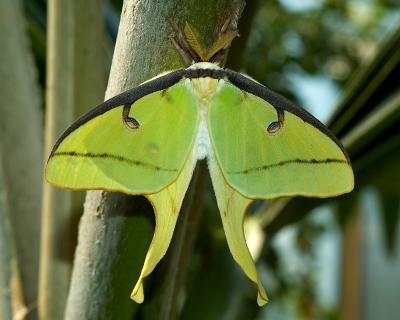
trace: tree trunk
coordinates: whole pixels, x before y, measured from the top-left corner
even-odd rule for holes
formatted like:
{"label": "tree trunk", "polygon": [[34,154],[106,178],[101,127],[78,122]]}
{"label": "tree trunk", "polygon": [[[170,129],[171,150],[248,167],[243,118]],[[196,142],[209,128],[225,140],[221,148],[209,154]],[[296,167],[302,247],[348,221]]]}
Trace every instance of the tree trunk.
{"label": "tree trunk", "polygon": [[[48,2],[49,17],[48,22],[47,81],[46,136],[46,159],[55,141],[71,122],[90,107],[99,103],[104,92],[105,79],[104,74],[105,67],[102,56],[104,50],[102,41],[103,25],[102,1],[98,0],[82,1],[60,1],[52,0]],[[76,234],[77,216],[82,213],[83,198],[81,194],[55,188],[45,183],[42,227],[39,299],[39,311],[41,320],[63,319],[71,274],[72,257],[76,241]]]}
{"label": "tree trunk", "polygon": [[[0,105],[0,125],[1,153],[4,177],[2,182],[7,201],[8,215],[12,230],[18,263],[20,267],[24,299],[30,310],[35,310],[37,301],[40,221],[42,190],[42,153],[43,147],[42,143],[43,135],[42,129],[41,102],[40,96],[36,81],[36,73],[25,31],[25,25],[20,2],[12,0],[3,0],[0,5],[0,38],[2,45],[0,52],[0,94],[2,101]],[[36,311],[31,313],[30,318],[35,319]]]}
{"label": "tree trunk", "polygon": [[[143,198],[99,191],[90,191],[87,195],[84,214],[80,224],[78,249],[76,253],[70,293],[68,299],[66,319],[95,319],[99,318],[116,319],[131,319],[136,304],[128,298],[140,272],[148,246],[152,237],[152,224],[151,207]],[[239,1],[221,0],[207,0],[203,1],[189,0],[152,1],[126,0],[123,5],[119,30],[106,96],[108,98],[133,87],[165,70],[169,70],[184,66],[182,60],[168,39],[172,32],[166,18],[171,18],[182,27],[186,20],[196,27],[208,45],[214,40],[219,28],[227,17],[236,13]]]}
{"label": "tree trunk", "polygon": [[361,282],[362,276],[361,241],[362,237],[361,232],[361,215],[357,206],[352,213],[344,227],[343,240],[342,249],[343,247],[342,258],[342,280],[340,314],[340,320],[354,320],[361,319]]}

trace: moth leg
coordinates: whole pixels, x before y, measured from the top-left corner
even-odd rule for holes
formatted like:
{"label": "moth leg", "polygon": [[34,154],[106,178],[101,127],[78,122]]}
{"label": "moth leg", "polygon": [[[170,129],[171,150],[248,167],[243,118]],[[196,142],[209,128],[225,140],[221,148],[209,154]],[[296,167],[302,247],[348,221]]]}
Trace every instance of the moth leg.
{"label": "moth leg", "polygon": [[219,37],[224,36],[222,35],[226,33],[231,22],[231,18],[228,17],[224,22],[221,27],[219,31]]}
{"label": "moth leg", "polygon": [[274,121],[269,124],[267,128],[267,132],[272,135],[276,134],[282,128],[284,124],[284,110],[279,108],[276,108],[277,114],[277,121]]}
{"label": "moth leg", "polygon": [[211,62],[216,63],[219,65],[223,65],[225,64],[226,56],[226,50],[221,50],[212,57]]}
{"label": "moth leg", "polygon": [[138,129],[140,125],[136,119],[132,117],[129,117],[129,115],[131,108],[132,105],[128,104],[125,104],[123,108],[122,119],[125,126],[130,129]]}
{"label": "moth leg", "polygon": [[173,45],[181,56],[185,64],[189,65],[194,61],[199,61],[199,57],[196,54],[191,48],[182,32],[176,22],[170,18],[168,18],[168,21],[171,27],[174,31],[176,36],[170,37],[170,41],[171,41]]}

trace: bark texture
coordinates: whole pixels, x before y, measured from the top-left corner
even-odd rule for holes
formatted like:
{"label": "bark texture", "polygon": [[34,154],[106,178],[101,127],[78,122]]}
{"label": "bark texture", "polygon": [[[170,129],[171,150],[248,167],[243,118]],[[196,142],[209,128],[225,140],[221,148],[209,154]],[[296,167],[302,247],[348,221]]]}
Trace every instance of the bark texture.
{"label": "bark texture", "polygon": [[[75,259],[70,293],[68,300],[66,319],[94,319],[101,318],[130,319],[137,305],[128,298],[139,275],[152,234],[153,215],[150,205],[141,198],[99,191],[90,191],[87,195],[84,214],[80,224],[79,241]],[[191,0],[152,1],[126,0],[122,9],[120,25],[106,94],[108,98],[133,87],[165,70],[169,70],[184,66],[182,60],[169,41],[172,31],[166,20],[170,17],[182,27],[186,20],[197,28],[207,44],[211,44],[215,39],[219,28],[237,9],[238,1],[220,0],[216,1],[212,0],[201,1]]]}
{"label": "bark texture", "polygon": [[31,311],[30,318],[35,318],[37,298],[41,200],[42,196],[42,180],[43,138],[40,94],[37,85],[37,77],[26,34],[20,1],[5,0],[0,3],[0,38],[2,45],[0,52],[0,96],[2,100],[0,107],[0,125],[1,153],[3,168],[3,188],[6,198],[10,224],[13,231],[17,259],[21,272],[24,299]]}

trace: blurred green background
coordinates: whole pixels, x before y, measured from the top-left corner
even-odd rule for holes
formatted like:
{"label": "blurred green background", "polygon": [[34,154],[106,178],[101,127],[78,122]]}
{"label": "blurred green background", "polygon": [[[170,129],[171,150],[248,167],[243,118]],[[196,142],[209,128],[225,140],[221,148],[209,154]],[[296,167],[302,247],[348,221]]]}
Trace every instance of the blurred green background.
{"label": "blurred green background", "polygon": [[[400,314],[400,235],[398,231],[400,207],[400,3],[395,0],[249,0],[239,23],[240,37],[233,43],[227,63],[227,67],[246,73],[258,81],[295,101],[328,125],[341,140],[349,152],[356,176],[356,189],[349,195],[327,200],[303,199],[280,199],[273,201],[257,202],[250,208],[246,228],[249,246],[257,261],[257,266],[271,301],[265,308],[257,308],[254,297],[254,288],[235,264],[228,250],[211,186],[208,189],[197,238],[188,268],[188,273],[179,306],[179,319],[334,319],[397,319]],[[37,114],[43,117],[46,103],[46,48],[47,4],[45,0],[23,0],[20,7],[22,21],[14,20],[15,26],[23,31],[29,56],[33,58],[34,71],[39,100]],[[102,6],[104,34],[103,41],[103,77],[100,82],[105,85],[118,32],[119,18],[123,3],[119,0],[97,1]],[[134,312],[129,319],[153,319],[154,306],[149,299]],[[0,194],[5,208],[9,207],[9,186],[0,169]],[[0,76],[1,86],[9,85],[6,69],[8,64],[20,62],[3,60]],[[157,270],[147,284],[150,292],[157,290]],[[34,298],[28,305],[29,315],[33,320],[37,303]],[[2,161],[6,164],[9,153],[2,144]],[[0,11],[5,12],[10,1],[1,0]],[[2,110],[9,107],[6,94],[1,100]],[[2,42],[12,34],[3,30],[0,35]],[[19,83],[11,83],[12,90],[19,91]],[[1,272],[4,286],[6,274],[4,267]],[[24,237],[19,232],[14,230],[14,237]],[[0,141],[6,134],[1,130]],[[82,198],[77,208],[82,209]],[[6,225],[5,218],[0,224]],[[73,227],[76,233],[76,220]]]}

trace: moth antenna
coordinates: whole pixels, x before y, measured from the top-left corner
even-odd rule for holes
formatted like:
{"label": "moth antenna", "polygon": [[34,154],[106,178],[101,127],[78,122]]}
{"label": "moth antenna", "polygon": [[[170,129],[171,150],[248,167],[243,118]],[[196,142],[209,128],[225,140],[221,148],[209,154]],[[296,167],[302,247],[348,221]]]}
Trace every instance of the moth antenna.
{"label": "moth antenna", "polygon": [[192,49],[186,39],[183,33],[175,21],[171,18],[167,18],[167,20],[173,30],[175,34],[175,36],[170,37],[170,40],[175,48],[178,52],[182,58],[185,63],[185,64],[189,66],[194,61],[199,61],[199,57],[197,55]]}
{"label": "moth antenna", "polygon": [[225,33],[227,32],[228,28],[231,23],[231,19],[229,16],[224,22],[219,30],[219,37],[220,37]]}

